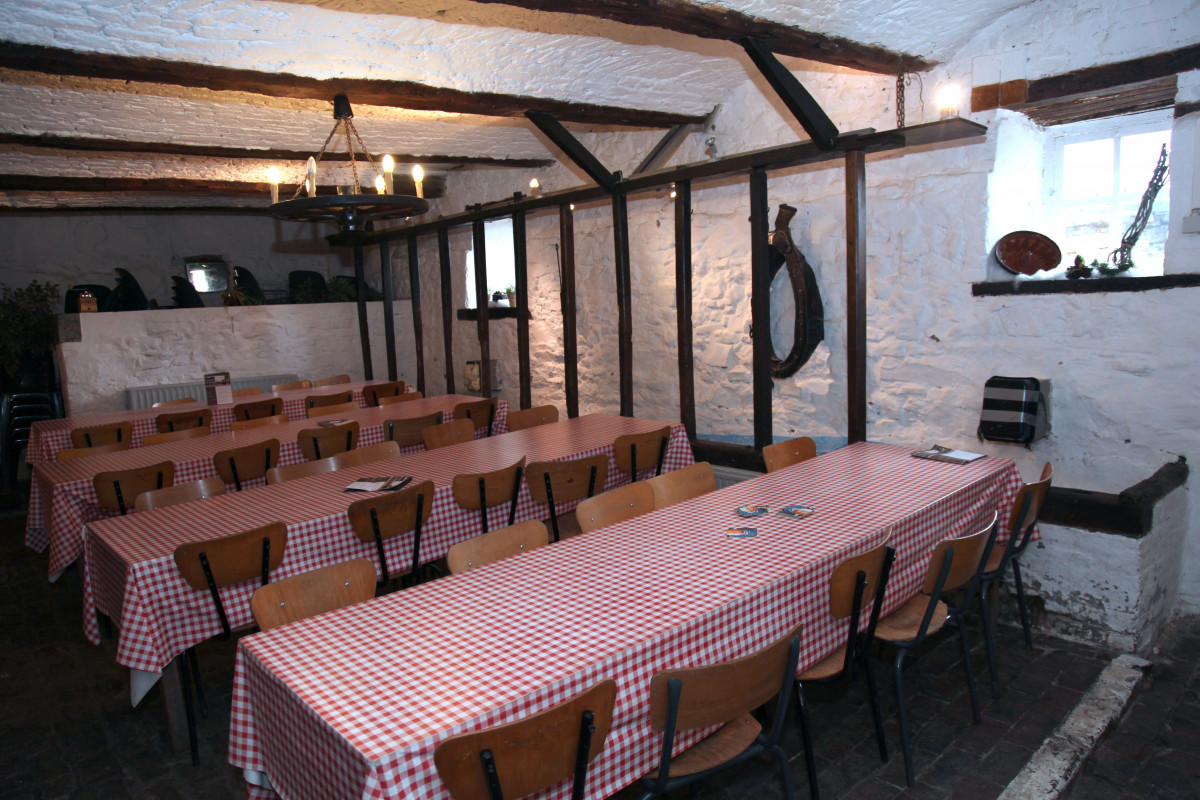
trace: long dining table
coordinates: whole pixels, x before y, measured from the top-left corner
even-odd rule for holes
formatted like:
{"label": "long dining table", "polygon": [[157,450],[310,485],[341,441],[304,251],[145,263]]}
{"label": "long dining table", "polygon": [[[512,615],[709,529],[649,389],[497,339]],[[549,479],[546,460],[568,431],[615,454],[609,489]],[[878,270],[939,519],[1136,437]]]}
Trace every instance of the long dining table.
{"label": "long dining table", "polygon": [[[237,652],[228,760],[244,770],[251,796],[295,798],[446,798],[432,759],[437,744],[454,734],[496,725],[543,710],[606,678],[616,679],[618,690],[611,734],[589,772],[588,797],[606,797],[655,767],[660,738],[650,727],[647,710],[650,678],[664,668],[717,662],[747,655],[802,622],[801,670],[818,661],[844,641],[845,626],[829,616],[827,586],[838,562],[876,546],[886,537],[898,554],[884,603],[885,614],[918,591],[933,547],[941,540],[973,532],[996,509],[1005,531],[1008,507],[1022,480],[1012,461],[990,457],[965,466],[912,458],[910,448],[861,442],[814,459],[613,525],[463,573],[243,638]],[[816,509],[804,519],[787,518],[774,512],[797,503]],[[742,505],[768,506],[772,513],[748,520],[734,513]],[[569,793],[569,780],[537,796],[562,797]],[[730,538],[732,527],[756,529],[752,538]],[[684,747],[697,739],[693,733],[679,740]]]}
{"label": "long dining table", "polygon": [[[317,427],[322,420],[353,419],[360,424],[358,447],[368,446],[385,440],[384,422],[391,419],[413,418],[440,412],[449,422],[458,403],[478,401],[477,397],[462,395],[443,395],[422,399],[340,413],[331,418],[296,419],[288,423],[213,434],[190,439],[57,462],[36,463],[28,503],[26,545],[38,551],[48,550],[48,574],[52,581],[82,553],[82,527],[89,522],[119,514],[100,505],[93,484],[93,477],[100,472],[144,467],[170,460],[175,468],[174,483],[178,484],[218,475],[213,456],[225,450],[274,439],[280,442],[278,464],[289,465],[305,460],[296,438],[301,430]],[[500,399],[492,428],[493,434],[506,433],[508,404]],[[243,482],[243,489],[265,485],[265,477]],[[423,450],[423,444],[404,448],[411,453]],[[477,436],[486,435],[486,429],[479,429]]]}

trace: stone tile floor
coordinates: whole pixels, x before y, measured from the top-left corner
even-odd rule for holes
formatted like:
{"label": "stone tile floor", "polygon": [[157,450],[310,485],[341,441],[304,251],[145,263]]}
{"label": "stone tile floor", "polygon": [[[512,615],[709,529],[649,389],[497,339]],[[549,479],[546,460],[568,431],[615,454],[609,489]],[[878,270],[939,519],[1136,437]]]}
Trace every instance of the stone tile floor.
{"label": "stone tile floor", "polygon": [[[80,570],[72,568],[54,585],[45,580],[45,558],[23,546],[24,516],[12,514],[0,520],[0,562],[5,590],[0,601],[5,623],[0,633],[0,798],[243,798],[246,790],[239,773],[225,760],[234,642],[210,642],[198,647],[210,714],[199,722],[202,766],[193,768],[187,755],[172,753],[166,741],[160,692],[154,691],[135,709],[129,706],[127,674],[115,664],[115,641],[90,646],[82,635]],[[830,798],[995,798],[1103,669],[1111,653],[1038,635],[1034,652],[1024,650],[1018,629],[1002,626],[999,643],[1003,697],[994,701],[986,687],[986,660],[980,645],[973,654],[983,699],[983,723],[972,726],[956,635],[943,636],[908,658],[905,669],[919,780],[906,788],[888,662],[879,662],[891,760],[880,763],[862,684],[808,688],[823,797]],[[1182,634],[1134,699],[1132,711],[1085,770],[1074,796],[1190,797],[1200,763],[1200,704],[1194,656],[1200,648],[1200,626]],[[701,798],[774,798],[782,795],[774,763],[763,761],[726,774],[701,788]],[[789,724],[785,746],[791,755],[797,797],[807,797],[807,780],[798,736]],[[637,796],[632,787],[617,794],[620,799]]]}

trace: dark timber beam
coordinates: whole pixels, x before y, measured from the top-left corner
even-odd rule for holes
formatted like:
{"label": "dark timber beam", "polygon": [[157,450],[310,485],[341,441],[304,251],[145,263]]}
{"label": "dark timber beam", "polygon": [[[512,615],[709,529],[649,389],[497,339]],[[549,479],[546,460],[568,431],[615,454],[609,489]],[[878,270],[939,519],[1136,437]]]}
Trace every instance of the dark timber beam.
{"label": "dark timber beam", "polygon": [[415,350],[417,390],[424,394],[426,390],[423,351],[423,321],[418,257],[417,238],[410,235],[407,239],[408,264],[411,296],[413,334],[413,346]]}
{"label": "dark timber beam", "polygon": [[576,298],[575,260],[573,214],[573,208],[569,203],[559,206],[560,254],[559,276],[560,280],[560,298],[563,328],[564,388],[568,419],[579,417],[579,401]]}
{"label": "dark timber beam", "polygon": [[811,138],[822,150],[829,150],[835,147],[838,137],[838,129],[810,93],[805,89],[792,72],[782,65],[771,51],[759,39],[748,38],[740,42],[752,61]]}
{"label": "dark timber beam", "polygon": [[632,174],[636,175],[660,169],[680,147],[688,135],[697,130],[699,126],[685,125],[677,125],[667,132],[634,170]]}
{"label": "dark timber beam", "polygon": [[478,0],[530,9],[597,17],[636,26],[659,28],[708,39],[737,41],[748,36],[760,39],[773,51],[784,55],[889,75],[899,72],[925,71],[936,64],[926,59],[838,37],[811,32],[725,8],[715,3],[695,3],[684,0]]}
{"label": "dark timber beam", "polygon": [[634,413],[633,398],[632,296],[631,281],[630,248],[628,224],[627,196],[622,190],[612,193],[613,234],[618,315],[618,343],[620,402],[620,415],[632,417]]}
{"label": "dark timber beam", "polygon": [[751,319],[753,386],[753,421],[755,448],[759,450],[773,443],[772,397],[773,383],[771,372],[771,358],[774,353],[770,328],[770,230],[767,174],[765,169],[759,168],[751,172],[749,186],[751,257]]}
{"label": "dark timber beam", "polygon": [[528,96],[470,92],[408,81],[340,78],[319,79],[291,74],[229,68],[191,62],[107,54],[0,41],[0,67],[58,75],[66,75],[259,94],[267,96],[331,101],[336,94],[347,94],[353,104],[515,118],[530,110],[547,112],[560,119],[578,122],[665,128],[676,124],[701,122],[704,116],[596,105]]}
{"label": "dark timber beam", "polygon": [[370,344],[366,302],[366,286],[363,251],[361,247],[354,247],[353,253],[356,287],[356,296],[360,336],[365,380],[373,380],[373,368]]}
{"label": "dark timber beam", "polygon": [[[531,387],[531,361],[530,357],[527,252],[525,213],[517,210],[512,217],[512,230],[513,234],[517,327],[517,341],[521,408],[526,409],[532,406]],[[516,199],[520,197],[518,192]]]}
{"label": "dark timber beam", "polygon": [[695,407],[692,290],[691,181],[681,181],[676,184],[675,213],[675,257],[676,279],[677,335],[680,405],[680,418],[690,440],[696,440],[696,411]]}
{"label": "dark timber beam", "polygon": [[[70,177],[16,174],[0,174],[0,190],[9,191],[61,192],[70,193],[117,193],[121,192],[140,193],[256,195],[263,197],[263,209],[269,204],[270,183],[201,179],[166,178]],[[445,177],[438,175],[427,177],[422,185],[428,188],[424,196],[431,198],[445,196]],[[415,185],[411,176],[396,174],[395,179],[396,191],[415,194]],[[338,186],[330,184],[317,186],[318,194],[336,194]],[[280,199],[288,199],[294,185],[280,184]],[[369,190],[364,186],[364,193]]]}
{"label": "dark timber beam", "polygon": [[608,191],[613,191],[615,179],[612,173],[597,159],[553,116],[544,112],[530,111],[525,114],[532,123],[545,135],[574,163],[587,174],[600,186]]}
{"label": "dark timber beam", "polygon": [[393,280],[389,242],[381,242],[379,246],[381,277],[381,292],[383,296],[383,307],[387,376],[389,381],[397,381],[396,344],[394,316]]}
{"label": "dark timber beam", "polygon": [[867,287],[866,222],[865,154],[858,150],[850,150],[845,156],[847,263],[847,313],[848,439],[850,443],[865,441],[867,409],[866,365]]}
{"label": "dark timber beam", "polygon": [[448,227],[437,228],[437,235],[439,254],[443,331],[443,342],[445,366],[446,393],[455,394],[453,337],[454,315],[452,296],[452,274],[448,236]]}
{"label": "dark timber beam", "polygon": [[489,304],[490,298],[487,283],[485,224],[483,220],[477,220],[472,226],[475,292],[477,308],[477,333],[480,355],[480,377],[481,397],[491,397]]}

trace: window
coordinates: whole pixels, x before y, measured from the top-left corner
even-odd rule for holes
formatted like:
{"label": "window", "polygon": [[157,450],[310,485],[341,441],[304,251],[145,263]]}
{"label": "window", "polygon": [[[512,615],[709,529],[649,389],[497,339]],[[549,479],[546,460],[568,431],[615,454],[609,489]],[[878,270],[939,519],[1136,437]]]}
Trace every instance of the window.
{"label": "window", "polygon": [[[514,243],[511,218],[507,217],[488,221],[485,226],[486,271],[489,298],[496,292],[504,293],[509,287],[515,286]],[[465,307],[472,309],[477,308],[474,253],[472,249],[467,252],[465,268],[466,274],[466,290]],[[502,303],[507,307],[508,301],[506,297]]]}

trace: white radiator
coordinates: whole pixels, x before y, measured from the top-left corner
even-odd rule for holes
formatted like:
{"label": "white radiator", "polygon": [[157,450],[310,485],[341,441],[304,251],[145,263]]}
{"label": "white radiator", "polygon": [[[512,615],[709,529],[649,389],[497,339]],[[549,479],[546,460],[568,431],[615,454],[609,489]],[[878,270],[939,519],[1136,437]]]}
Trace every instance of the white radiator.
{"label": "white radiator", "polygon": [[720,489],[748,479],[759,477],[763,474],[753,471],[722,466],[714,465],[713,469],[716,487]]}
{"label": "white radiator", "polygon": [[[130,387],[126,389],[126,408],[131,409],[149,408],[156,403],[190,397],[203,403],[205,396],[205,389],[203,381],[153,386]],[[249,388],[260,388],[266,393],[270,393],[272,385],[297,381],[296,373],[281,374],[236,378],[232,378],[232,387],[234,391]]]}

